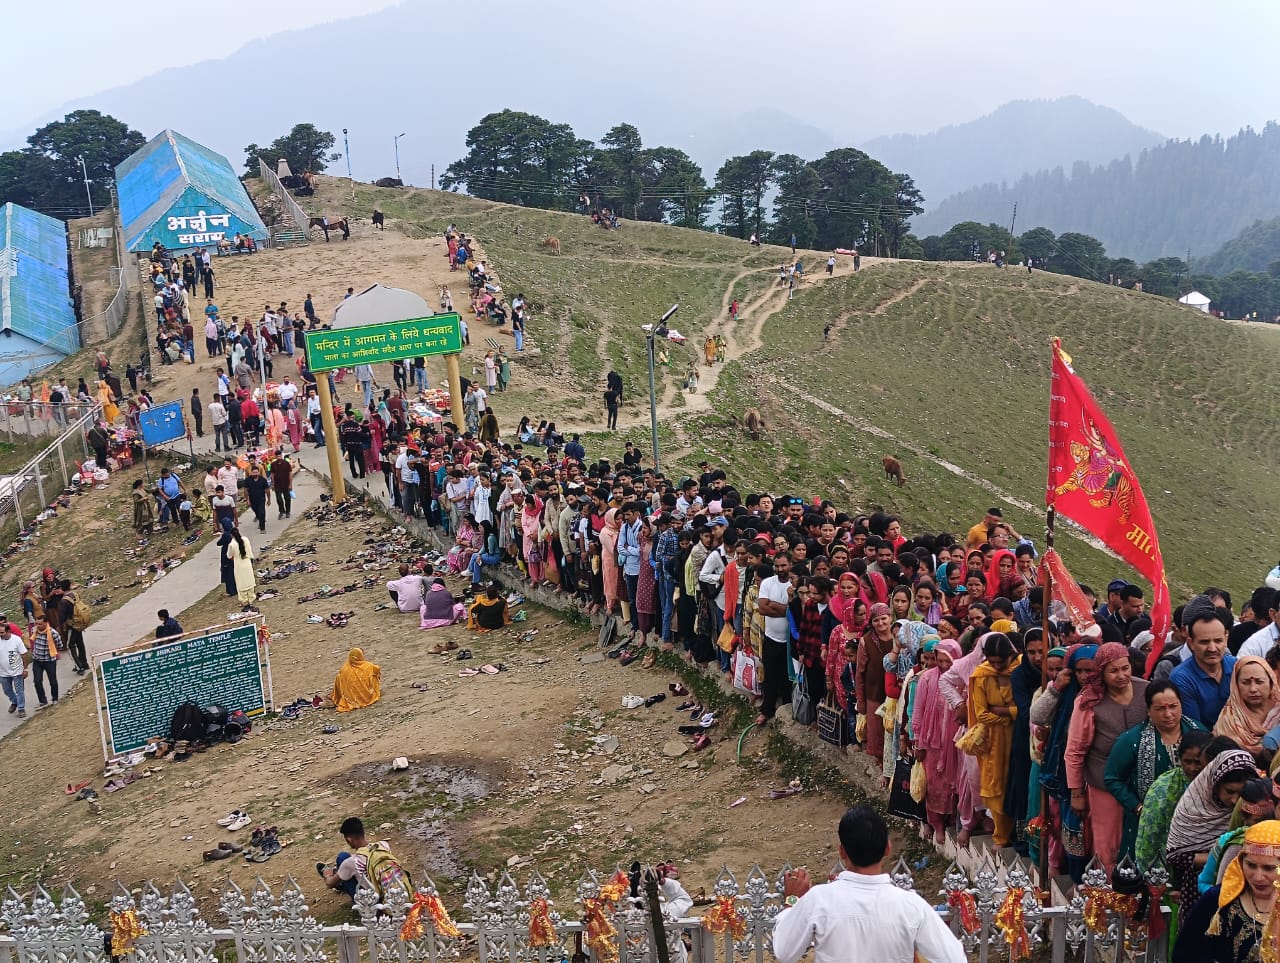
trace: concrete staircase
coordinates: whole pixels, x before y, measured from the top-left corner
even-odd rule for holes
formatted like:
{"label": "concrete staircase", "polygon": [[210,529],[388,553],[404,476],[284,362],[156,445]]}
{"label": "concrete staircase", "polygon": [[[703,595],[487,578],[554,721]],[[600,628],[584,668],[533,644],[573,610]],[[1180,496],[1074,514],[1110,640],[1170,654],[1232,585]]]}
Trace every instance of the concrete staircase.
{"label": "concrete staircase", "polygon": [[274,245],[277,246],[308,243],[309,239],[305,231],[294,228],[279,230],[274,230],[272,236]]}

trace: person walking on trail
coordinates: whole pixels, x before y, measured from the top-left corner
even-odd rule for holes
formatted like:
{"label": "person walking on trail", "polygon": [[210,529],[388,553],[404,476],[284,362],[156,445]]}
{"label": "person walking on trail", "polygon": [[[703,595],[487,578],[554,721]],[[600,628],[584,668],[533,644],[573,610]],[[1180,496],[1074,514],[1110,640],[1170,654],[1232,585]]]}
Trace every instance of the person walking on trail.
{"label": "person walking on trail", "polygon": [[622,399],[624,393],[623,388],[623,381],[621,375],[615,370],[611,369],[608,374],[606,380],[608,388],[616,393],[619,403]]}
{"label": "person walking on trail", "polygon": [[740,309],[739,305],[739,301],[735,298],[732,302],[729,311],[729,316],[731,321],[737,321]]}
{"label": "person walking on trail", "polygon": [[8,712],[25,719],[25,681],[28,673],[29,651],[22,638],[12,632],[7,617],[0,617],[0,689],[10,702]]}
{"label": "person walking on trail", "polygon": [[830,883],[813,887],[808,871],[802,868],[787,872],[784,882],[784,908],[774,920],[773,949],[778,963],[795,963],[813,946],[815,963],[841,963],[856,959],[876,960],[882,963],[910,963],[914,960],[927,960],[931,963],[965,963],[967,958],[961,943],[930,904],[916,893],[897,888],[883,866],[892,853],[885,819],[868,806],[858,806],[846,812],[838,826],[840,873]]}
{"label": "person walking on trail", "polygon": [[368,364],[356,365],[355,372],[356,378],[360,385],[363,396],[364,406],[367,410],[373,401],[374,391],[374,374],[372,366]]}
{"label": "person walking on trail", "polygon": [[793,254],[797,253],[796,252],[797,241],[796,236],[793,231],[790,236],[790,245],[792,253]]}
{"label": "person walking on trail", "polygon": [[[33,678],[39,707],[48,706],[50,698],[54,705],[59,702],[59,691],[57,675],[57,663],[63,643],[61,635],[48,622],[44,614],[38,615],[29,640],[32,664]],[[49,684],[49,692],[47,697],[44,685],[46,679]]]}
{"label": "person walking on trail", "polygon": [[826,266],[828,275],[833,275],[834,270],[836,263],[836,259],[834,255],[832,255],[827,259]]}
{"label": "person walking on trail", "polygon": [[[258,465],[254,462],[250,467],[248,475],[241,484],[248,503],[258,524],[259,531],[265,532],[267,494],[268,490],[268,482]],[[239,583],[239,574],[237,570],[237,583]]]}
{"label": "person walking on trail", "polygon": [[203,407],[198,388],[193,388],[191,397],[189,403],[192,417],[195,424],[195,431],[196,437],[203,437]]}
{"label": "person walking on trail", "polygon": [[230,561],[234,576],[234,585],[238,599],[242,604],[242,611],[258,612],[257,608],[253,604],[256,600],[256,577],[253,563],[256,557],[249,540],[242,535],[237,527],[231,527],[228,533],[228,541],[223,551]]}
{"label": "person walking on trail", "polygon": [[616,430],[617,424],[620,395],[611,387],[604,392],[603,397],[606,409],[608,430]]}
{"label": "person walking on trail", "polygon": [[270,469],[270,479],[271,487],[275,493],[275,497],[278,510],[278,519],[291,518],[291,508],[293,468],[282,448],[277,451],[277,457],[272,461]]}

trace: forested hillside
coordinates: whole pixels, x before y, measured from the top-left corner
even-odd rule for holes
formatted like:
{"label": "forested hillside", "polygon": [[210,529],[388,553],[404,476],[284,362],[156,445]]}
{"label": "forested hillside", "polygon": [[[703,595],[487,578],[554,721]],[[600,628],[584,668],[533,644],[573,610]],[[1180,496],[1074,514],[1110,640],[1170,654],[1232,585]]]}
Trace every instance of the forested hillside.
{"label": "forested hillside", "polygon": [[1261,132],[1248,128],[1227,139],[1205,136],[1196,141],[1174,141],[1098,167],[1077,162],[1068,174],[1062,167],[1026,176],[1011,185],[991,184],[957,194],[913,221],[913,234],[940,234],[961,221],[1009,223],[1015,201],[1018,206],[1018,222],[1043,225],[1057,232],[1079,232],[1099,239],[1109,251],[1137,260],[1213,251],[1260,218],[1280,217],[1280,126],[1269,122]]}
{"label": "forested hillside", "polygon": [[1273,264],[1280,262],[1280,217],[1265,221],[1256,221],[1209,256],[1196,262],[1197,269],[1208,274],[1225,275],[1235,271],[1265,272],[1271,270]]}

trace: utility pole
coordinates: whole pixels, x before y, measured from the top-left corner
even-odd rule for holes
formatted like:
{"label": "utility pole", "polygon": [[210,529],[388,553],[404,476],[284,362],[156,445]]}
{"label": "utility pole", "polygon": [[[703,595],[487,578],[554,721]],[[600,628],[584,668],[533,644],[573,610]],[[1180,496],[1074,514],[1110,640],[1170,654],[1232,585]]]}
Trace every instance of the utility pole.
{"label": "utility pole", "polygon": [[1009,232],[1011,237],[1011,242],[1015,238],[1014,229],[1014,225],[1016,224],[1017,208],[1017,203],[1015,200],[1013,208]]}
{"label": "utility pole", "polygon": [[1192,290],[1191,254],[1191,249],[1188,247],[1186,262],[1186,275],[1188,283],[1188,293]]}
{"label": "utility pole", "polygon": [[665,339],[669,333],[667,322],[679,309],[679,303],[673,305],[660,319],[657,325],[650,326],[647,335],[647,355],[650,401],[652,458],[655,472],[659,470],[659,447],[656,402],[655,367],[655,337]]}
{"label": "utility pole", "polygon": [[346,159],[348,170],[348,174],[351,185],[352,198],[355,199],[355,189],[349,150],[348,131],[347,127],[342,129],[344,140],[344,152]]}
{"label": "utility pole", "polygon": [[435,190],[436,186],[435,169],[434,162],[431,165],[431,189]]}
{"label": "utility pole", "polygon": [[77,159],[79,160],[81,168],[86,192],[86,196],[90,218],[94,215],[93,201],[92,200],[89,181],[87,174],[87,167],[83,155],[78,155]]}

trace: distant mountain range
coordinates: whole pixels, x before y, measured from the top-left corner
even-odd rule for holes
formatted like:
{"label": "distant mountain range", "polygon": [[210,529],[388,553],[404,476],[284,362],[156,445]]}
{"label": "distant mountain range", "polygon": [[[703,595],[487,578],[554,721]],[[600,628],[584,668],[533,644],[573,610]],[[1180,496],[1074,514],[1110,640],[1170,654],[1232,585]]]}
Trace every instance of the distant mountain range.
{"label": "distant mountain range", "polygon": [[1256,221],[1230,240],[1208,257],[1193,259],[1194,273],[1225,275],[1238,270],[1253,272],[1270,272],[1272,264],[1280,264],[1280,217],[1265,221]]}
{"label": "distant mountain range", "polygon": [[1095,167],[1083,162],[1073,164],[1069,174],[1061,167],[1024,176],[1011,184],[988,184],[955,195],[913,221],[912,230],[919,236],[942,233],[957,223],[970,220],[1008,225],[1013,203],[1018,203],[1018,231],[1041,225],[1057,233],[1080,232],[1102,240],[1109,255],[1143,261],[1166,256],[1186,256],[1187,251],[1213,251],[1257,220],[1280,216],[1280,126],[1269,122],[1261,132],[1248,128],[1229,138],[1205,136],[1196,141],[1172,141]]}
{"label": "distant mountain range", "polygon": [[1104,163],[1164,142],[1165,137],[1132,123],[1117,111],[1075,96],[1051,100],[1022,100],[1010,102],[983,117],[922,135],[902,134],[876,138],[861,145],[863,150],[893,170],[910,174],[926,198],[926,210],[933,210],[952,195],[978,185],[1017,179],[1024,174],[1082,161],[1092,164]]}

